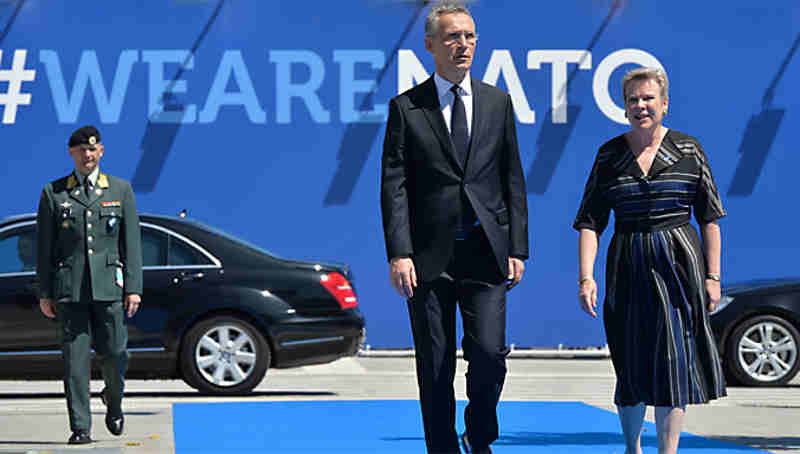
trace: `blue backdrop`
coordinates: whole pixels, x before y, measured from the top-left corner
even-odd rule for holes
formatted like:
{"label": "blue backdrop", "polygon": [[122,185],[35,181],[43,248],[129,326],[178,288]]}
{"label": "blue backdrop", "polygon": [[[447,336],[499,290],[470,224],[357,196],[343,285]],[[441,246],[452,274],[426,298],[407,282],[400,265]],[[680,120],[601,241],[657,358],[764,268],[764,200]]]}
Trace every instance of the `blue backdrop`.
{"label": "blue backdrop", "polygon": [[[185,208],[190,215],[288,257],[343,261],[353,266],[360,305],[367,318],[367,342],[374,347],[404,347],[412,345],[405,304],[389,287],[379,208],[379,166],[388,99],[429,75],[433,65],[423,43],[424,1],[358,0],[331,2],[236,0],[90,1],[0,0],[0,136],[5,164],[0,172],[6,192],[0,205],[0,216],[34,211],[42,184],[72,170],[65,139],[81,124],[97,124],[107,149],[101,168],[133,182],[141,211],[174,214]],[[729,215],[723,222],[723,273],[726,281],[793,275],[800,246],[792,238],[798,221],[796,175],[800,159],[791,131],[797,127],[800,102],[796,83],[800,78],[800,4],[795,0],[777,0],[760,7],[747,0],[721,2],[574,0],[551,2],[482,0],[470,2],[480,37],[472,74],[511,92],[517,116],[520,150],[527,177],[532,252],[523,283],[509,295],[509,341],[517,346],[604,345],[601,323],[585,316],[576,305],[577,234],[570,228],[594,154],[601,143],[627,129],[620,106],[620,80],[625,71],[639,65],[662,65],[671,79],[670,112],[664,124],[697,137],[706,150]],[[604,252],[612,232],[606,232],[601,247]],[[597,275],[604,273],[602,252]]]}

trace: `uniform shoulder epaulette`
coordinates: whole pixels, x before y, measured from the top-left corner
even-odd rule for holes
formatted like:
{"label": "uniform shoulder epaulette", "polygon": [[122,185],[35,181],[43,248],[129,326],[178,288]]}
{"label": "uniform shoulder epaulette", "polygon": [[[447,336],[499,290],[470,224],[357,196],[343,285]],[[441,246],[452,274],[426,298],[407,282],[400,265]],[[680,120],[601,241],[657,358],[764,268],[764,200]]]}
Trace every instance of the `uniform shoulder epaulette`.
{"label": "uniform shoulder epaulette", "polygon": [[109,188],[109,182],[108,175],[103,173],[100,173],[98,177],[97,182],[98,187],[105,189]]}
{"label": "uniform shoulder epaulette", "polygon": [[77,179],[72,172],[68,175],[63,177],[56,180],[51,183],[54,192],[68,191],[72,189],[78,185]]}

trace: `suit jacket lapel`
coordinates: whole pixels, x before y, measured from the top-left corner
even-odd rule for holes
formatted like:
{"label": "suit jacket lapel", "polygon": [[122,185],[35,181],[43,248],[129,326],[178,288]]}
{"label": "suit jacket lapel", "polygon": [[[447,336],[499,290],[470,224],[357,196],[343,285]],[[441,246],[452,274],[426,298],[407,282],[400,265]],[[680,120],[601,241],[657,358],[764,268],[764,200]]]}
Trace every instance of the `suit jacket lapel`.
{"label": "suit jacket lapel", "polygon": [[482,88],[480,84],[481,82],[474,78],[471,78],[472,98],[472,123],[471,132],[467,156],[466,167],[469,167],[469,164],[472,160],[473,151],[479,149],[480,139],[483,135],[482,131],[485,126],[483,111],[481,107],[481,94],[480,92]]}
{"label": "suit jacket lapel", "polygon": [[444,119],[439,102],[436,86],[432,75],[429,79],[424,82],[424,92],[421,97],[421,107],[432,129],[455,168],[463,175],[464,170],[457,156]]}

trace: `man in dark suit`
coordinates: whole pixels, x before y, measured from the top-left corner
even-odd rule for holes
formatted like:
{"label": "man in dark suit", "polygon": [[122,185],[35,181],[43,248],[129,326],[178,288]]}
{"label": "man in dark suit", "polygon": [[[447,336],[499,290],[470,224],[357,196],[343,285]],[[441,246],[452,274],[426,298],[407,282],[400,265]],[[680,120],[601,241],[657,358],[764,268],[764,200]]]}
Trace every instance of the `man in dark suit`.
{"label": "man in dark suit", "polygon": [[69,152],[75,163],[75,172],[50,183],[43,190],[37,215],[37,241],[38,247],[37,274],[40,284],[40,308],[46,317],[55,318],[58,313],[65,369],[64,383],[71,431],[70,444],[91,443],[90,429],[91,425],[89,383],[89,354],[92,344],[103,357],[104,399],[107,405],[106,426],[113,435],[122,435],[124,422],[121,404],[128,359],[127,344],[127,327],[123,320],[125,312],[132,318],[141,303],[142,283],[141,236],[133,191],[129,183],[121,179],[99,172],[99,161],[104,151],[98,130],[90,125],[76,130],[69,139]]}
{"label": "man in dark suit", "polygon": [[498,438],[497,407],[506,372],[505,358],[509,349],[505,346],[506,292],[521,280],[528,251],[526,192],[517,143],[512,103],[508,94],[468,76],[477,40],[474,22],[468,10],[461,5],[448,3],[433,7],[426,20],[426,48],[434,56],[435,74],[430,79],[391,100],[382,161],[381,202],[385,239],[390,266],[390,282],[401,295],[407,298],[415,346],[418,383],[428,453],[460,453],[455,424],[455,402],[453,384],[457,351],[455,330],[456,306],[460,307],[464,327],[463,352],[468,363],[467,382],[468,405],[465,412],[466,433],[461,438],[467,452],[491,453],[490,444]]}

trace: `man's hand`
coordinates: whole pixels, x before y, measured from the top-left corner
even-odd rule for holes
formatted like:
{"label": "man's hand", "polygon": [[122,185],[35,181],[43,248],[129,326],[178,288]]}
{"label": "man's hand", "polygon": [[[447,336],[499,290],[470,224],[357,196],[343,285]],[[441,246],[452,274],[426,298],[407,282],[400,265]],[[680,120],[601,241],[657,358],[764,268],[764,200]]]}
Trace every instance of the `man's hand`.
{"label": "man's hand", "polygon": [[524,270],[524,262],[520,259],[512,257],[509,257],[508,262],[508,280],[507,289],[509,290],[515,286],[521,281]]}
{"label": "man's hand", "polygon": [[56,304],[55,300],[48,298],[40,298],[39,300],[41,312],[47,317],[52,319],[55,318]]}
{"label": "man's hand", "polygon": [[710,279],[705,279],[705,285],[709,298],[708,312],[714,311],[718,307],[721,297],[721,286],[719,281],[714,280]]}
{"label": "man's hand", "polygon": [[124,306],[127,311],[127,315],[130,319],[137,312],[141,302],[141,297],[137,294],[126,294],[125,299]]}
{"label": "man's hand", "polygon": [[413,261],[409,258],[393,258],[390,262],[390,274],[389,278],[391,284],[402,297],[409,298],[413,298],[414,290],[417,286],[417,277]]}
{"label": "man's hand", "polygon": [[580,285],[579,296],[579,301],[582,309],[594,318],[597,318],[597,284],[593,278],[584,279]]}

